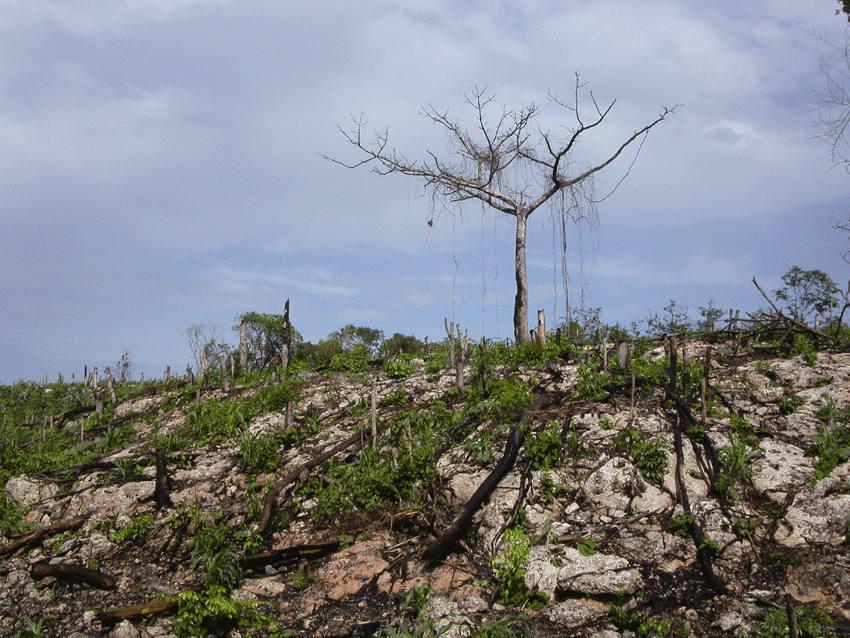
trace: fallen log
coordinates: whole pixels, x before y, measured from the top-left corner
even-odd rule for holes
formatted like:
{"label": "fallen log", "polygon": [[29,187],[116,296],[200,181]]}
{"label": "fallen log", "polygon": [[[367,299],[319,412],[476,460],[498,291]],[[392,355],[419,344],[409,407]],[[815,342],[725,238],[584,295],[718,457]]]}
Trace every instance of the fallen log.
{"label": "fallen log", "polygon": [[8,544],[0,548],[0,557],[9,556],[13,555],[18,551],[22,549],[28,548],[41,542],[46,538],[66,531],[75,530],[81,527],[89,517],[89,513],[66,521],[61,521],[26,533],[18,540]]}
{"label": "fallen log", "polygon": [[244,557],[241,562],[244,570],[255,570],[259,568],[280,563],[286,561],[298,559],[308,560],[322,558],[338,551],[341,543],[337,540],[323,543],[297,545],[252,555]]}
{"label": "fallen log", "polygon": [[450,551],[452,545],[466,533],[475,513],[514,465],[520,449],[524,441],[523,429],[534,417],[536,413],[551,405],[553,399],[547,392],[539,397],[510,432],[505,446],[505,450],[502,457],[491,472],[462,509],[453,524],[433,543],[426,550],[423,555],[424,559],[433,560],[440,559]]}
{"label": "fallen log", "polygon": [[78,563],[37,563],[32,566],[30,573],[32,578],[40,580],[46,577],[53,577],[64,582],[84,584],[101,589],[114,589],[117,585],[117,580],[114,576],[95,570],[89,569]]}
{"label": "fallen log", "polygon": [[96,615],[97,620],[103,625],[110,626],[114,625],[125,620],[132,622],[140,621],[149,616],[158,616],[176,612],[178,608],[178,600],[176,596],[167,598],[156,598],[145,603],[107,612],[101,612]]}

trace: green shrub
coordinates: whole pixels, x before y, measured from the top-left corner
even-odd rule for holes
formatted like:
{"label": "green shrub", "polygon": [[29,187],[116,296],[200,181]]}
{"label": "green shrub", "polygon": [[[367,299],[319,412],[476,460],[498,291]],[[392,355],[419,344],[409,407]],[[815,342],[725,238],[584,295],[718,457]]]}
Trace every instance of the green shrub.
{"label": "green shrub", "polygon": [[216,514],[210,519],[202,519],[199,514],[199,525],[192,543],[192,552],[190,564],[193,569],[201,568],[204,573],[203,578],[204,588],[221,588],[225,591],[230,591],[237,585],[242,576],[242,570],[239,564],[238,554],[234,549],[234,532],[220,514]]}
{"label": "green shrub", "polygon": [[529,593],[524,584],[524,577],[527,571],[526,567],[530,553],[531,542],[522,529],[516,527],[506,530],[504,537],[504,546],[497,556],[491,559],[491,564],[500,582],[500,599],[506,604],[517,606],[525,605],[529,597]]}
{"label": "green shrub", "polygon": [[188,408],[186,412],[186,424],[189,431],[195,439],[212,443],[216,443],[234,436],[247,425],[246,408],[241,404],[233,402],[222,402],[216,399],[210,399],[202,404]]}
{"label": "green shrub", "polygon": [[485,467],[492,463],[495,457],[492,440],[489,432],[479,432],[473,437],[467,438],[464,442],[463,447],[471,464],[482,467]]}
{"label": "green shrub", "polygon": [[615,440],[614,445],[615,449],[625,452],[632,460],[634,465],[644,478],[655,483],[661,483],[667,468],[667,458],[668,444],[661,436],[647,440],[644,433],[637,430],[627,429],[619,434]]}
{"label": "green shrub", "polygon": [[674,516],[673,516],[669,524],[670,531],[676,535],[682,537],[687,537],[690,533],[690,527],[694,521],[692,515],[685,512],[682,512]]}
{"label": "green shrub", "polygon": [[809,437],[815,445],[813,453],[817,458],[815,465],[815,472],[811,479],[813,485],[830,474],[835,467],[850,458],[850,430],[847,425],[848,409],[837,410],[834,399],[828,397],[826,406],[817,412],[817,416],[821,421],[818,425],[818,433]]}
{"label": "green shrub", "polygon": [[394,505],[404,501],[420,502],[424,491],[422,484],[432,480],[436,475],[437,451],[442,442],[438,424],[439,420],[432,412],[419,412],[411,411],[397,414],[390,428],[389,444],[393,446],[395,453],[378,449],[375,443],[363,450],[353,462],[341,464],[330,461],[324,473],[333,480],[327,484],[307,481],[306,491],[312,491],[318,503],[313,515],[318,522],[329,523],[338,519],[341,510],[370,510],[379,505]]}
{"label": "green shrub", "polygon": [[0,533],[7,536],[12,533],[23,532],[27,528],[21,522],[28,509],[12,499],[0,487]]}
{"label": "green shrub", "polygon": [[338,353],[334,355],[328,368],[329,372],[361,373],[367,369],[370,355],[368,346],[362,344],[358,344],[350,351],[346,351]]}
{"label": "green shrub", "polygon": [[610,379],[592,370],[592,368],[584,364],[579,364],[577,367],[579,378],[576,390],[578,395],[583,399],[590,401],[601,401],[606,398],[607,392],[604,388],[606,384],[610,382]]}
{"label": "green shrub", "polygon": [[298,387],[294,380],[290,379],[284,379],[279,382],[268,385],[261,389],[254,398],[254,402],[263,413],[276,412],[284,412],[289,403],[298,399]]}
{"label": "green shrub", "polygon": [[152,531],[153,527],[154,516],[151,514],[137,517],[122,529],[114,534],[111,539],[113,543],[121,544],[127,541],[131,541],[135,544],[141,546]]}
{"label": "green shrub", "polygon": [[808,366],[813,367],[817,364],[817,351],[813,345],[801,334],[795,334],[792,343],[789,354],[790,358],[801,356]]}
{"label": "green shrub", "polygon": [[517,376],[507,379],[496,379],[490,382],[489,386],[490,398],[490,404],[495,410],[496,416],[505,422],[511,422],[516,420],[534,403],[535,395],[529,391],[528,385]]}
{"label": "green shrub", "polygon": [[406,378],[412,374],[412,366],[409,361],[400,358],[398,359],[393,359],[385,362],[382,368],[384,373],[388,376],[395,379],[401,379]]}
{"label": "green shrub", "polygon": [[750,448],[748,444],[749,437],[740,437],[734,432],[730,432],[730,445],[723,448],[718,455],[721,466],[721,471],[717,479],[715,486],[720,492],[731,498],[736,496],[734,486],[738,484],[751,484],[753,475],[752,460],[759,450]]}
{"label": "green shrub", "polygon": [[[795,613],[799,638],[825,638],[837,635],[834,629],[835,622],[830,615],[818,607],[809,606],[795,608]],[[789,635],[788,620],[788,614],[785,609],[776,609],[769,613],[755,634],[753,638],[784,638]]]}
{"label": "green shrub", "polygon": [[399,407],[404,405],[407,400],[407,393],[403,387],[399,387],[378,400],[377,407]]}
{"label": "green shrub", "polygon": [[262,630],[275,622],[271,618],[261,615],[256,608],[260,603],[251,601],[233,600],[228,596],[225,588],[221,586],[205,587],[201,592],[183,591],[177,596],[178,606],[178,614],[173,626],[174,634],[180,638],[202,637],[209,636],[214,631],[229,626]]}
{"label": "green shrub", "polygon": [[531,461],[535,470],[553,470],[563,462],[564,450],[557,421],[553,421],[548,428],[534,435],[525,445],[525,453]]}
{"label": "green shrub", "polygon": [[254,475],[275,470],[279,459],[278,448],[278,442],[274,434],[258,432],[254,434],[245,431],[238,439],[239,453],[239,462],[248,474]]}
{"label": "green shrub", "polygon": [[592,538],[587,538],[578,543],[577,548],[580,553],[584,556],[591,556],[597,553],[597,542]]}

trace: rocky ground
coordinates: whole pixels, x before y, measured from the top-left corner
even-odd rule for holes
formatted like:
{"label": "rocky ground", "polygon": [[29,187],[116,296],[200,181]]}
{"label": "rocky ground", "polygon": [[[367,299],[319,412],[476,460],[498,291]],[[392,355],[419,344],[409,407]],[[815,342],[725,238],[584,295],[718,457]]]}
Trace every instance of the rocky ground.
{"label": "rocky ground", "polygon": [[[446,553],[428,561],[422,555],[449,526],[503,456],[511,425],[487,410],[479,411],[440,452],[436,477],[415,496],[366,508],[342,507],[321,517],[319,490],[341,482],[327,464],[310,461],[363,429],[361,442],[372,433],[374,391],[376,439],[391,439],[391,428],[381,429],[396,413],[427,410],[441,396],[450,408],[463,405],[453,370],[429,375],[416,363],[412,375],[396,381],[379,372],[357,375],[303,373],[293,414],[274,411],[251,417],[242,427],[257,437],[291,428],[302,435],[279,449],[277,468],[252,477],[235,437],[187,447],[162,455],[166,494],[158,493],[152,436],[164,437],[185,427],[190,404],[214,397],[232,402],[247,401],[257,388],[207,389],[189,403],[178,391],[163,389],[118,405],[114,416],[133,424],[135,439],[124,448],[72,473],[17,476],[6,485],[7,495],[31,508],[24,521],[38,528],[65,522],[73,527],[33,541],[0,537],[0,635],[169,637],[180,631],[174,596],[202,587],[205,565],[193,560],[193,543],[203,520],[225,521],[232,529],[263,529],[264,539],[238,548],[241,572],[228,599],[266,603],[239,607],[263,615],[237,629],[223,621],[209,630],[216,635],[368,636],[383,631],[427,637],[445,628],[447,635],[624,636],[753,636],[790,604],[803,620],[826,612],[836,636],[850,636],[850,463],[843,462],[813,486],[815,439],[831,401],[837,409],[850,405],[850,354],[819,352],[814,365],[737,344],[690,342],[684,347],[693,360],[711,353],[704,427],[698,390],[681,398],[695,420],[657,383],[610,383],[592,401],[580,396],[578,362],[560,359],[540,369],[505,366],[484,372],[490,378],[514,376],[529,380],[534,396],[549,396],[546,406],[527,416],[526,447]],[[539,471],[528,462],[528,443],[547,431],[558,432],[561,452],[555,468]],[[508,552],[523,546],[505,527],[520,522],[529,549],[511,573]],[[260,512],[265,485],[280,486],[265,530]],[[330,457],[339,467],[364,455],[357,440]],[[43,574],[46,565],[84,566],[89,572]],[[117,536],[146,515],[149,528],[133,537]],[[481,371],[471,364],[464,369],[467,389],[480,382]],[[407,448],[377,447],[383,454],[414,455],[410,433]],[[647,442],[661,439],[662,461],[652,460]],[[648,363],[665,355],[661,347],[644,355]],[[510,590],[509,577],[518,575],[526,587]],[[719,468],[725,468],[726,482],[718,486]],[[677,432],[682,442],[677,463]],[[79,429],[79,420],[62,425]]]}

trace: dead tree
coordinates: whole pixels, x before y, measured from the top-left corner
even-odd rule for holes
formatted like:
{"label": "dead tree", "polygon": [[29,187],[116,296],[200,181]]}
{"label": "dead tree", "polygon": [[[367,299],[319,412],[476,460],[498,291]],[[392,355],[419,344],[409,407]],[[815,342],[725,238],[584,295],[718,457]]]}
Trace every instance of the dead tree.
{"label": "dead tree", "polygon": [[388,149],[388,130],[376,134],[374,143],[363,139],[364,118],[354,118],[354,131],[339,130],[366,158],[351,164],[323,156],[350,169],[372,163],[375,172],[382,176],[395,173],[421,179],[437,200],[447,204],[460,205],[470,200],[477,200],[487,207],[516,219],[515,269],[517,287],[514,308],[514,330],[517,343],[528,342],[528,280],[526,264],[526,237],[528,217],[547,202],[561,220],[569,218],[576,222],[596,218],[596,202],[593,185],[593,175],[611,163],[633,142],[644,136],[676,108],[664,108],[655,120],[635,132],[601,162],[578,170],[571,157],[578,140],[586,132],[600,125],[610,112],[615,102],[601,110],[591,92],[592,116],[586,121],[579,107],[579,93],[583,86],[576,75],[574,103],[569,105],[551,93],[547,96],[555,104],[573,113],[576,123],[562,139],[537,127],[538,108],[534,103],[518,111],[503,109],[492,124],[487,120],[495,98],[477,87],[465,100],[474,110],[476,123],[471,131],[429,104],[421,114],[445,130],[452,150],[450,158],[444,160],[431,151],[423,161],[411,161],[394,149]]}

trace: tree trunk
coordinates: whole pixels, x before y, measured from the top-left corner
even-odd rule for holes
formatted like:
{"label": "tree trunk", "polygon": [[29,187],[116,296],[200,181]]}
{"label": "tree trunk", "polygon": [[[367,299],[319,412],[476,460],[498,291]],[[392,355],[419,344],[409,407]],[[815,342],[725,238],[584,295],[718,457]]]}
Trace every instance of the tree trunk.
{"label": "tree trunk", "polygon": [[528,318],[528,288],[526,258],[526,232],[528,213],[521,211],[517,211],[516,245],[515,262],[517,291],[515,299],[514,320],[516,343],[523,343],[529,341]]}

